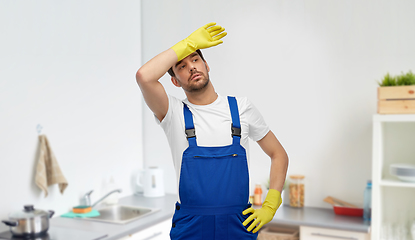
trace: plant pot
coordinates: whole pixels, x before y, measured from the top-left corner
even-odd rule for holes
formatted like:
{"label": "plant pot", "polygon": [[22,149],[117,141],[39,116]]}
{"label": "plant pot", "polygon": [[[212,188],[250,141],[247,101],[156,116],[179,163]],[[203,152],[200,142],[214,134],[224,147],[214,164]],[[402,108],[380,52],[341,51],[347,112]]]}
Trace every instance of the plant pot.
{"label": "plant pot", "polygon": [[415,85],[411,85],[407,86],[396,86],[378,87],[378,114],[411,114],[415,113]]}

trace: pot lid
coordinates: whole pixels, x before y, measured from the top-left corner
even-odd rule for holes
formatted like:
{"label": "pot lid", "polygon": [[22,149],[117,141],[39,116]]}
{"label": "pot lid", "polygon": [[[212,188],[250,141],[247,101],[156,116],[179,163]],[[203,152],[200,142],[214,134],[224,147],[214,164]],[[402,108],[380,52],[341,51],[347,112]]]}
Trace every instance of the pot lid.
{"label": "pot lid", "polygon": [[9,218],[18,219],[23,219],[39,217],[44,216],[49,216],[49,213],[45,211],[41,210],[35,209],[33,205],[25,205],[23,210],[19,212],[16,212],[9,214]]}

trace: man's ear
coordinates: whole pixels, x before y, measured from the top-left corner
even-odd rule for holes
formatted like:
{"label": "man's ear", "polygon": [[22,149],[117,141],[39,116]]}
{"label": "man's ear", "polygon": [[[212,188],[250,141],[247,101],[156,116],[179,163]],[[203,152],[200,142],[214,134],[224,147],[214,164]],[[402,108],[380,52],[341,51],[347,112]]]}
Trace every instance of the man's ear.
{"label": "man's ear", "polygon": [[181,87],[180,83],[179,82],[176,78],[177,77],[173,77],[172,75],[171,80],[174,86],[175,85],[177,87]]}

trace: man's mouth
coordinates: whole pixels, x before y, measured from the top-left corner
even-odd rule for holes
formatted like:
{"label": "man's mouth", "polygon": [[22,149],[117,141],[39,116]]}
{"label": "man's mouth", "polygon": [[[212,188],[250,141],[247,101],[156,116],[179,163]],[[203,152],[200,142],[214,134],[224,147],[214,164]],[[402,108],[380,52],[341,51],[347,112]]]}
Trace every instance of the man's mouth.
{"label": "man's mouth", "polygon": [[192,75],[191,78],[192,81],[195,80],[199,79],[201,76],[201,74],[197,73],[196,73]]}

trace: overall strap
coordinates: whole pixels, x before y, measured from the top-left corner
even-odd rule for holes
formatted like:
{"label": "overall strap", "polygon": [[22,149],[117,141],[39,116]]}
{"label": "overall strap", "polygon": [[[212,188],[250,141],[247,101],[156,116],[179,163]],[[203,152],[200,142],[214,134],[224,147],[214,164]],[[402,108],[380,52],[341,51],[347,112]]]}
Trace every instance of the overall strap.
{"label": "overall strap", "polygon": [[228,96],[228,100],[231,113],[232,121],[231,131],[232,131],[233,144],[240,144],[241,132],[241,127],[240,123],[239,112],[236,98],[234,97]]}
{"label": "overall strap", "polygon": [[185,125],[185,130],[186,136],[188,140],[189,144],[189,146],[197,146],[196,139],[195,130],[193,120],[193,116],[187,105],[184,103],[182,104],[185,106],[183,106]]}

